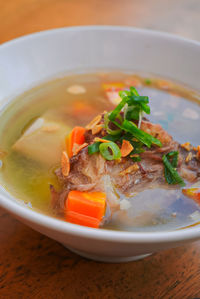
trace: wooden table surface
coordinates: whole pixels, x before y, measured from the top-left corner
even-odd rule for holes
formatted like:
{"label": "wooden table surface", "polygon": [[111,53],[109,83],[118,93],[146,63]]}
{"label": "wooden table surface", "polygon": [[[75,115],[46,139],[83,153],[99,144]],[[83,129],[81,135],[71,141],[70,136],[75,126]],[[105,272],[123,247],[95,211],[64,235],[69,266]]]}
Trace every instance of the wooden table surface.
{"label": "wooden table surface", "polygon": [[[6,212],[0,209],[0,299],[30,298],[45,299],[53,298],[57,299],[66,298],[147,298],[200,298],[200,242],[192,243],[186,246],[161,252],[139,261],[121,264],[105,264],[86,260],[70,252],[61,245],[20,223]],[[136,26],[166,31],[190,38],[200,40],[200,0],[84,0],[0,0],[0,43],[28,33],[58,27],[78,25],[103,24]]]}

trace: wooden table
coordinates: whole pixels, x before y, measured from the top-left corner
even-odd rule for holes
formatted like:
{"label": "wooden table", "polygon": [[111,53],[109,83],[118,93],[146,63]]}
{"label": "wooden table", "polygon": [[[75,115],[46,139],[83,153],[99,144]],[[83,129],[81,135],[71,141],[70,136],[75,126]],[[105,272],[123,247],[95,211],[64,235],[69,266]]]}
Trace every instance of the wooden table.
{"label": "wooden table", "polygon": [[[198,242],[175,249],[168,250],[151,256],[143,260],[135,262],[120,264],[110,264],[98,263],[84,259],[70,252],[54,241],[36,232],[20,223],[4,211],[0,209],[0,299],[35,298],[39,299],[86,298],[135,298],[200,298],[200,242]],[[200,40],[200,4],[199,0],[103,0],[0,0],[0,43],[22,35],[37,31],[64,26],[98,24],[127,25],[156,29],[170,32],[194,39]]]}

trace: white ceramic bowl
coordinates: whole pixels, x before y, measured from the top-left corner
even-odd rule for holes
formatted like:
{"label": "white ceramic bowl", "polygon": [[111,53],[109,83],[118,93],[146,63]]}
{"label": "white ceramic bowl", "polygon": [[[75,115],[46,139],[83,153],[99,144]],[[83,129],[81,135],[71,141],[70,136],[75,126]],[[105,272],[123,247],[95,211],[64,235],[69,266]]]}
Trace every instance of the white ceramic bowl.
{"label": "white ceramic bowl", "polygon": [[[200,44],[196,42],[187,40],[174,36],[157,32],[124,27],[100,26],[74,27],[41,32],[20,38],[4,44],[0,48],[0,107],[1,111],[16,95],[41,82],[56,77],[70,70],[82,69],[87,71],[100,68],[105,69],[121,69],[152,73],[179,81],[195,89],[199,89],[200,69]],[[183,244],[200,238],[200,230],[199,226],[176,231],[140,233],[124,232],[83,227],[55,219],[33,211],[21,205],[7,192],[0,188],[0,205],[18,219],[38,231],[60,242],[72,250],[86,257],[101,261],[117,262],[135,260],[153,252]]]}

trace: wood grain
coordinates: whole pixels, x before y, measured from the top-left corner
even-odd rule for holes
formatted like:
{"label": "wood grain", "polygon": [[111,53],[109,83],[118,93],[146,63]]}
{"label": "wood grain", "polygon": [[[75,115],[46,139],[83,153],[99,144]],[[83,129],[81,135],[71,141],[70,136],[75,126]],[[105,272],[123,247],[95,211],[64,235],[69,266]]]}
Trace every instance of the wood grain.
{"label": "wood grain", "polygon": [[200,277],[200,241],[189,245],[155,254],[143,260],[135,262],[120,264],[108,264],[89,261],[78,256],[72,253],[56,242],[34,231],[15,220],[5,212],[1,211],[0,216],[1,225],[0,230],[0,238],[1,242],[0,253],[1,258],[0,265],[0,299],[12,298],[21,299],[32,298],[36,299],[59,298],[137,298],[196,298],[200,297],[200,289],[199,285]]}
{"label": "wood grain", "polygon": [[200,1],[198,0],[133,0],[5,0],[0,0],[0,17],[1,22],[0,31],[0,43],[7,41],[16,37],[38,31],[66,26],[89,25],[97,24],[106,25],[124,25],[142,27],[175,33],[190,38],[200,40],[200,23],[199,19],[200,9]]}
{"label": "wood grain", "polygon": [[[0,299],[22,299],[32,298],[46,299],[51,298],[55,299],[70,298],[118,298],[122,299],[153,298],[183,298],[192,299],[200,297],[200,242],[193,243],[186,246],[162,252],[136,262],[120,264],[110,264],[98,263],[84,259],[70,252],[54,241],[38,233],[18,222],[4,211],[0,209]],[[98,24],[127,25],[143,27],[171,32],[187,37],[200,40],[200,4],[199,0],[84,0],[0,0],[0,43],[4,42],[22,35],[42,30],[66,26]]]}

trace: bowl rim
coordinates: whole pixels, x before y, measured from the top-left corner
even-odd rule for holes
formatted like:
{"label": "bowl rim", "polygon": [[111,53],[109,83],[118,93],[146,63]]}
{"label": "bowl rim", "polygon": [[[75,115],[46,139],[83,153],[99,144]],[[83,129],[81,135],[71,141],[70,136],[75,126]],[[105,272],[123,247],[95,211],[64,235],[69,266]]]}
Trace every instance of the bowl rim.
{"label": "bowl rim", "polygon": [[169,33],[164,31],[156,30],[145,28],[141,28],[132,26],[104,25],[85,25],[83,26],[76,26],[62,27],[35,32],[28,34],[23,35],[2,43],[1,45],[0,43],[0,49],[14,44],[22,42],[24,40],[26,40],[39,37],[39,36],[46,35],[44,36],[50,35],[53,33],[63,32],[67,31],[99,31],[103,30],[118,31],[126,31],[147,34],[155,36],[166,39],[167,38],[171,40],[175,40],[180,42],[184,42],[191,43],[194,45],[200,46],[200,41],[199,41],[192,39],[183,37],[173,33]]}
{"label": "bowl rim", "polygon": [[[200,231],[198,226],[190,227],[182,229],[169,231],[149,232],[134,232],[100,229],[96,229],[78,225],[69,223],[52,217],[30,209],[20,204],[4,195],[0,194],[0,206],[12,214],[27,221],[41,226],[46,228],[81,237],[86,237],[90,239],[94,239],[114,242],[119,241],[123,243],[164,243],[194,240],[200,238]],[[82,31],[99,31],[103,30],[118,31],[122,32],[125,31],[134,32],[138,34],[150,35],[161,39],[190,44],[200,49],[200,42],[164,32],[149,29],[145,29],[127,26],[120,26],[96,25],[94,26],[81,26],[65,27],[47,30],[42,31],[25,35],[6,42],[0,45],[0,51],[4,48],[11,47],[14,45],[30,39],[36,39],[43,36],[50,36],[61,32]],[[5,189],[0,185],[0,189],[5,193]]]}

